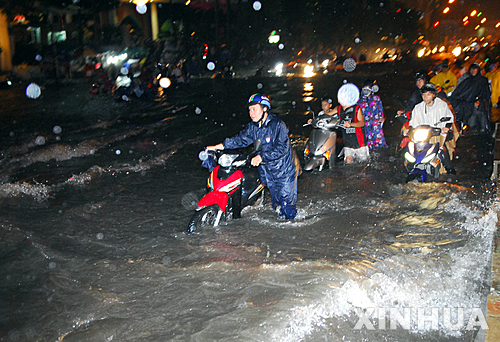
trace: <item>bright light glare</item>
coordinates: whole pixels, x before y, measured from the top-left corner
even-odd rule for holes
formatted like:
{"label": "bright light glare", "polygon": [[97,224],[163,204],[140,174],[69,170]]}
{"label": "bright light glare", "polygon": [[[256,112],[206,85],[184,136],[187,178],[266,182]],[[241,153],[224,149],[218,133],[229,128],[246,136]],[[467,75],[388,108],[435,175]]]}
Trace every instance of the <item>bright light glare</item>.
{"label": "bright light glare", "polygon": [[283,73],[283,65],[284,67],[283,63],[280,63],[276,64],[275,68],[275,72],[276,76],[281,76]]}
{"label": "bright light glare", "polygon": [[443,52],[445,50],[445,46],[441,46],[439,49],[439,52]]}
{"label": "bright light glare", "polygon": [[425,52],[425,48],[423,48],[419,50],[417,54],[418,57],[421,58],[424,56]]}
{"label": "bright light glare", "polygon": [[495,26],[495,28],[499,28],[500,26],[500,22],[498,22]]}
{"label": "bright light glare", "polygon": [[436,47],[434,47],[431,52],[434,54],[437,52],[438,48]]}
{"label": "bright light glare", "polygon": [[272,44],[275,44],[279,42],[280,40],[280,35],[274,34],[273,34],[268,37],[268,42]]}
{"label": "bright light glare", "polygon": [[448,3],[450,4],[454,3],[455,0],[449,0]]}
{"label": "bright light glare", "polygon": [[461,48],[462,47],[458,46],[456,47],[452,50],[452,54],[456,57],[458,57],[461,53]]}
{"label": "bright light glare", "polygon": [[447,6],[443,11],[444,14],[448,13],[450,10],[449,6],[448,8]]}
{"label": "bright light glare", "polygon": [[324,68],[328,67],[329,63],[329,61],[330,60],[326,59],[322,62],[322,65]]}
{"label": "bright light glare", "polygon": [[476,9],[475,11],[474,9],[470,14],[470,16],[475,16],[477,13]]}
{"label": "bright light glare", "polygon": [[428,135],[428,131],[425,129],[419,129],[414,132],[414,140],[418,142],[420,141],[424,141],[427,137]]}
{"label": "bright light glare", "polygon": [[315,75],[314,70],[314,66],[312,65],[306,65],[304,68],[304,77],[313,77]]}
{"label": "bright light glare", "polygon": [[159,84],[163,89],[168,88],[171,84],[171,82],[169,78],[167,77],[162,77],[159,82]]}
{"label": "bright light glare", "polygon": [[481,24],[485,23],[487,19],[486,18],[485,16],[480,22]]}
{"label": "bright light glare", "polygon": [[375,52],[375,53],[379,53],[381,49],[379,48],[377,48]]}

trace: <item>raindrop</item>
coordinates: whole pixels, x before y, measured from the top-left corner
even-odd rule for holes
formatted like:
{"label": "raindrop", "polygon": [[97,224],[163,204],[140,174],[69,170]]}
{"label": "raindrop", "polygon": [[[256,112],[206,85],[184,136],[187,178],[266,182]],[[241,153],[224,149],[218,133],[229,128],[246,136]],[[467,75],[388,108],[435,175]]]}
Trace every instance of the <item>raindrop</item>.
{"label": "raindrop", "polygon": [[236,113],[234,113],[233,112],[232,117],[236,117]]}
{"label": "raindrop", "polygon": [[384,3],[382,1],[380,4],[379,2],[379,7],[384,7]]}
{"label": "raindrop", "polygon": [[121,154],[121,150],[117,150],[115,151],[116,155],[120,155]]}
{"label": "raindrop", "polygon": [[262,7],[262,5],[260,1],[255,1],[253,4],[253,8],[255,11],[259,11]]}
{"label": "raindrop", "polygon": [[127,67],[122,67],[120,70],[121,74],[126,75],[127,75],[129,71]]}
{"label": "raindrop", "polygon": [[484,166],[488,166],[487,165],[486,161],[485,163],[483,163]]}
{"label": "raindrop", "polygon": [[11,136],[9,137],[14,137],[15,135],[15,133],[11,131],[9,135]]}
{"label": "raindrop", "polygon": [[292,101],[292,105],[295,106],[296,105],[296,101]]}
{"label": "raindrop", "polygon": [[41,90],[39,86],[38,85],[34,83],[30,83],[26,89],[26,95],[30,98],[34,99],[38,98],[41,94]]}
{"label": "raindrop", "polygon": [[48,266],[49,266],[50,269],[55,269],[57,266],[58,265],[54,262],[50,262]]}
{"label": "raindrop", "polygon": [[258,83],[257,86],[258,89],[262,89],[263,87],[262,83]]}
{"label": "raindrop", "polygon": [[284,49],[284,44],[282,43],[281,42],[278,46],[279,49],[282,50]]}
{"label": "raindrop", "polygon": [[37,61],[41,61],[42,60],[42,56],[38,54],[35,56],[35,60]]}
{"label": "raindrop", "polygon": [[347,58],[343,63],[343,67],[346,72],[351,72],[355,70],[356,66],[356,61],[352,58]]}
{"label": "raindrop", "polygon": [[56,134],[60,134],[62,132],[62,128],[61,127],[56,125],[56,126],[53,127],[53,133]]}
{"label": "raindrop", "polygon": [[284,87],[287,87],[288,86],[286,82],[284,85]]}
{"label": "raindrop", "polygon": [[348,81],[349,80],[345,79],[343,81],[344,84],[348,83]]}
{"label": "raindrop", "polygon": [[42,136],[37,136],[35,140],[35,144],[38,145],[44,145],[46,141],[44,137]]}
{"label": "raindrop", "polygon": [[57,140],[55,141],[60,141],[61,139],[60,135],[59,137],[58,135],[55,139]]}
{"label": "raindrop", "polygon": [[147,172],[144,170],[143,170],[140,172],[141,176],[146,176]]}
{"label": "raindrop", "polygon": [[223,124],[223,123],[221,123],[220,125],[222,128]]}
{"label": "raindrop", "polygon": [[207,69],[212,71],[213,70],[215,69],[215,63],[213,62],[208,62],[207,65]]}
{"label": "raindrop", "polygon": [[361,39],[359,38],[355,38],[355,43],[360,43],[361,41]]}
{"label": "raindrop", "polygon": [[136,6],[136,11],[140,14],[145,14],[147,11],[147,5],[143,4],[139,5]]}
{"label": "raindrop", "polygon": [[201,114],[202,111],[201,110],[199,107],[196,107],[195,110],[195,114],[197,114],[197,115]]}
{"label": "raindrop", "polygon": [[96,236],[96,237],[98,240],[102,240],[104,237],[103,233],[98,233]]}

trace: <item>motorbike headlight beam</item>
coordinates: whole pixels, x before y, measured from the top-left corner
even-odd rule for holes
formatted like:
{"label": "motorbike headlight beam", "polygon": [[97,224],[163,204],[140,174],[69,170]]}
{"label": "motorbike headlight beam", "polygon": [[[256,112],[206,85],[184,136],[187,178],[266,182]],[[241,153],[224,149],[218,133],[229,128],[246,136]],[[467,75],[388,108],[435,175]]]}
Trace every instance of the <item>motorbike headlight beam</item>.
{"label": "motorbike headlight beam", "polygon": [[224,154],[219,158],[218,163],[223,167],[229,167],[237,157],[239,155],[233,154]]}
{"label": "motorbike headlight beam", "polygon": [[413,133],[413,137],[414,141],[418,142],[422,142],[426,140],[428,136],[429,133],[428,130],[424,129],[418,129]]}

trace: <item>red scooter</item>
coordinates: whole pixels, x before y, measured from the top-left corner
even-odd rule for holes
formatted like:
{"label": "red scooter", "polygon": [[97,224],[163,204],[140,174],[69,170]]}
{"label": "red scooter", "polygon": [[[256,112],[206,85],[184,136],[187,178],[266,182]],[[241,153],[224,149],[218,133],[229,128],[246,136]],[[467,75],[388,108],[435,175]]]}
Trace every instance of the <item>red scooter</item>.
{"label": "red scooter", "polygon": [[200,152],[200,159],[204,161],[203,165],[212,170],[207,181],[208,192],[198,203],[195,209],[195,213],[189,223],[186,233],[191,234],[199,228],[203,226],[217,226],[221,221],[225,221],[231,218],[240,218],[242,208],[250,205],[259,204],[264,202],[264,186],[261,181],[259,172],[257,168],[251,166],[251,160],[262,148],[262,142],[256,139],[249,153],[245,153],[240,150],[225,150],[213,152]]}

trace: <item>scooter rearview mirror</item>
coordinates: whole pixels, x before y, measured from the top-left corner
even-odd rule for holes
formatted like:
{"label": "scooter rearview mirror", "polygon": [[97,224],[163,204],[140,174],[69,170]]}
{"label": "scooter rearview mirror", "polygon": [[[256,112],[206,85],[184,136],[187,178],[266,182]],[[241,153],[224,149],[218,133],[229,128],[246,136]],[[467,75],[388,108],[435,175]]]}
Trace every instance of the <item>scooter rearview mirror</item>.
{"label": "scooter rearview mirror", "polygon": [[257,152],[261,151],[262,149],[262,141],[260,139],[256,139],[254,142],[254,151]]}

